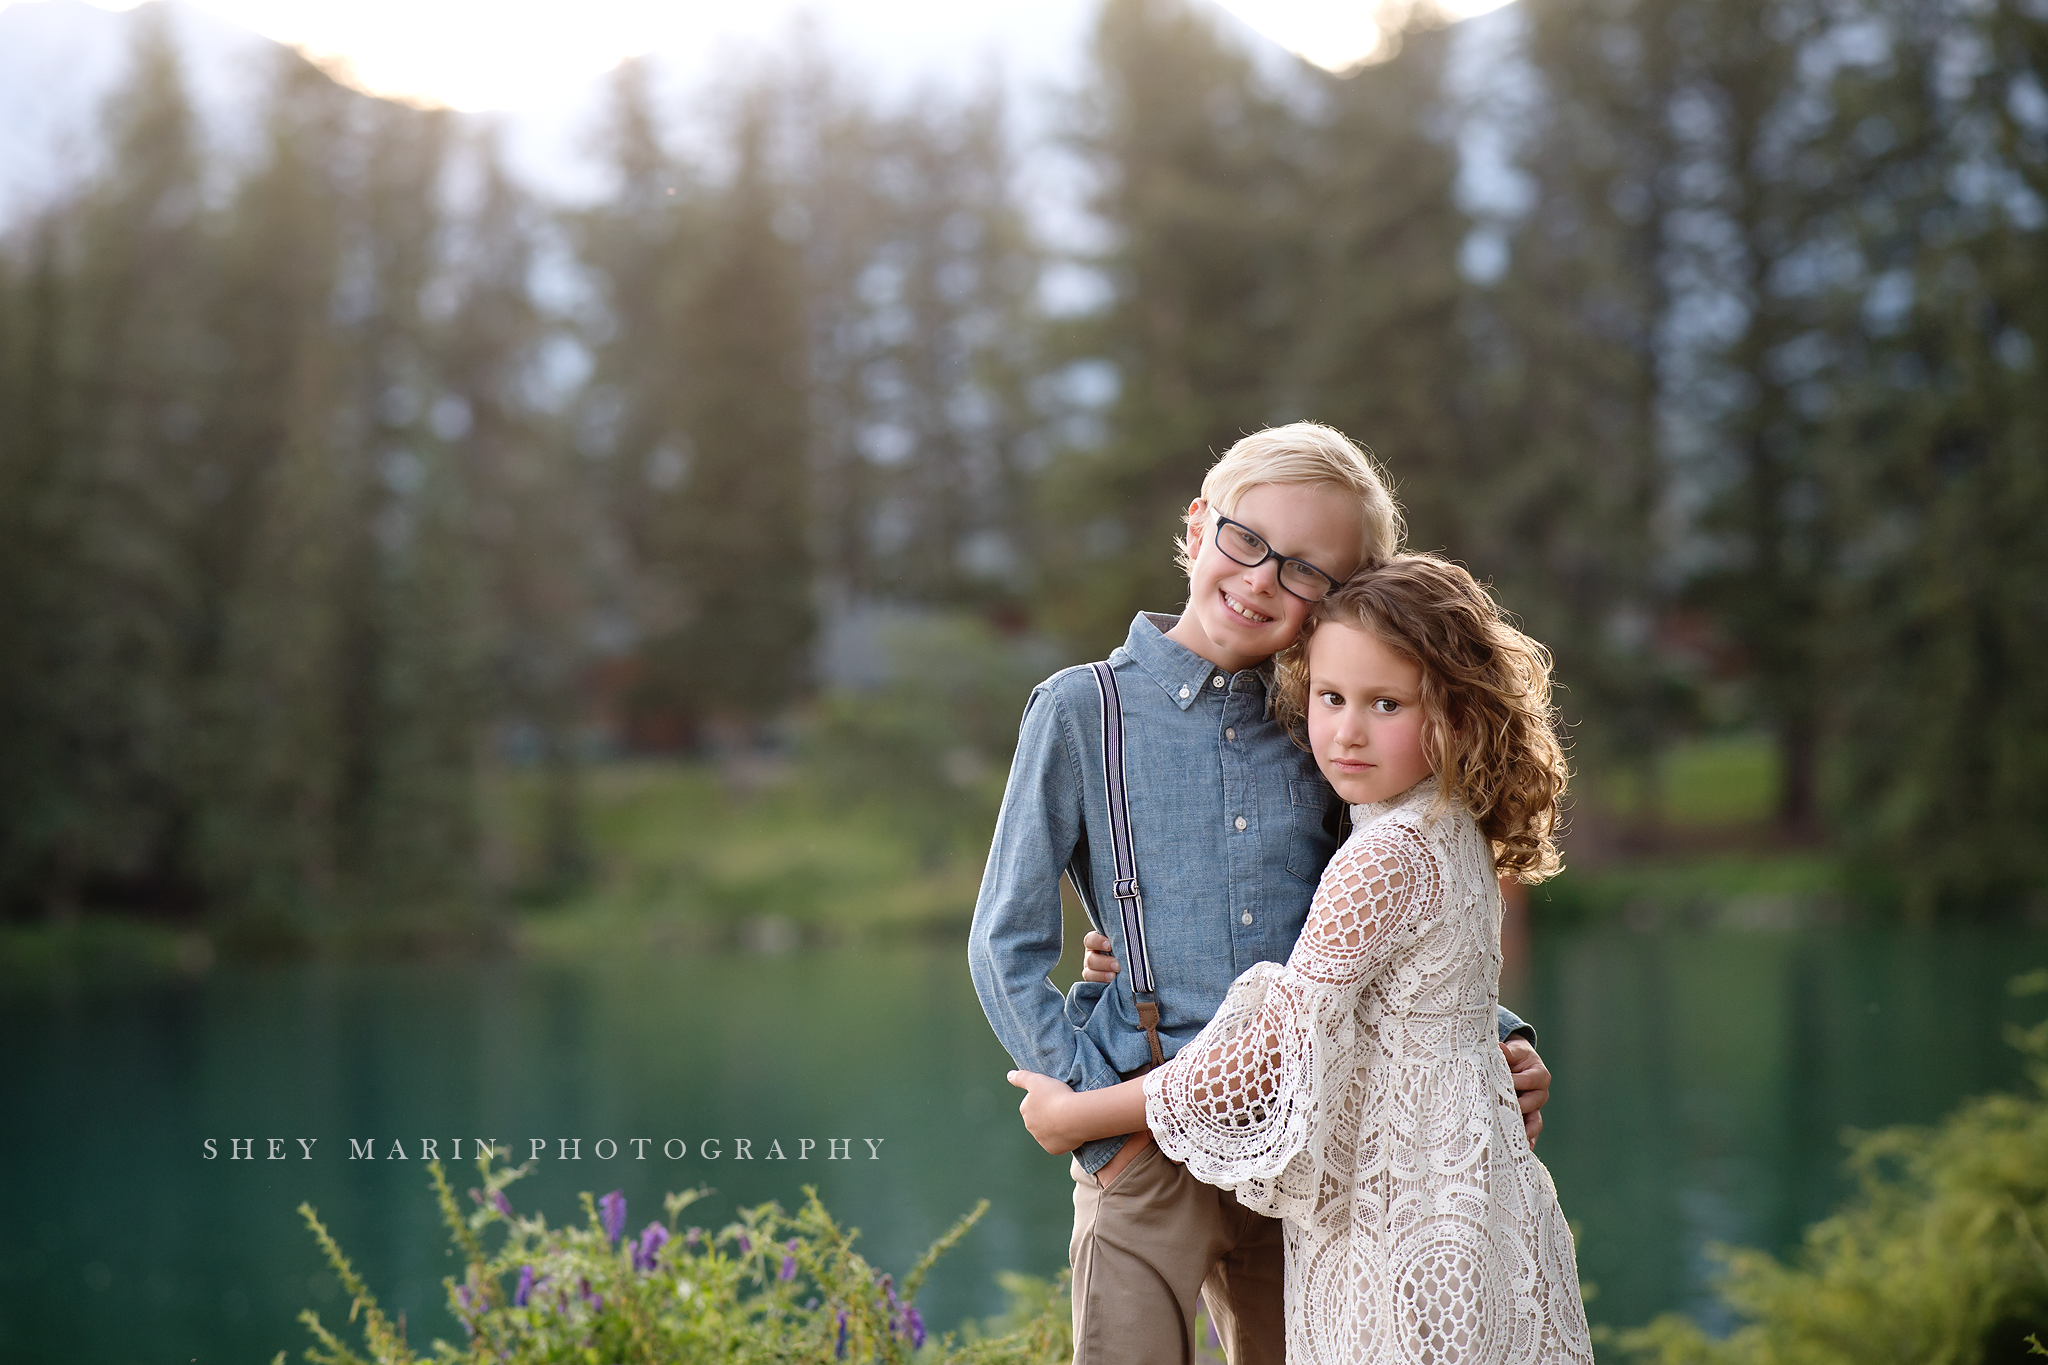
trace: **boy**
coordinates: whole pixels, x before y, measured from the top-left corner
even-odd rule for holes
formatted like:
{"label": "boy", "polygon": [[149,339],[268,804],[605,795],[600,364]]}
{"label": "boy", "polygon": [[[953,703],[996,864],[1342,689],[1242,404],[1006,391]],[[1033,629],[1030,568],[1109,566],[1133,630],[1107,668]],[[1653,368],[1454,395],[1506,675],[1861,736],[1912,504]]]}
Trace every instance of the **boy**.
{"label": "boy", "polygon": [[[1316,423],[1296,423],[1246,436],[1212,467],[1188,513],[1180,560],[1191,581],[1187,610],[1177,618],[1142,613],[1110,660],[1120,692],[1135,869],[1156,990],[1158,1050],[1169,1058],[1211,1019],[1231,982],[1256,960],[1285,961],[1302,927],[1317,880],[1337,845],[1342,808],[1311,760],[1268,713],[1266,661],[1294,640],[1313,605],[1365,563],[1394,553],[1402,534],[1399,511],[1367,455],[1340,433]],[[1110,944],[1089,943],[1130,962],[1116,915],[1098,689],[1090,668],[1067,669],[1037,687],[1028,702],[970,934],[970,968],[987,1017],[1018,1066],[1091,1090],[1145,1071],[1155,1058],[1134,997],[1111,978],[1113,964],[1091,952],[1089,975],[1062,1000],[1049,978],[1063,944],[1059,877],[1069,875]],[[1073,1303],[1076,1365],[1181,1365],[1192,1358],[1196,1295],[1203,1296],[1232,1365],[1283,1365],[1281,1224],[1241,1209],[1230,1193],[1198,1183],[1141,1134],[1084,1145],[1074,1157]],[[1529,1042],[1518,1038],[1508,1051],[1534,1132],[1549,1077]],[[1526,1026],[1503,1009],[1501,1038]]]}

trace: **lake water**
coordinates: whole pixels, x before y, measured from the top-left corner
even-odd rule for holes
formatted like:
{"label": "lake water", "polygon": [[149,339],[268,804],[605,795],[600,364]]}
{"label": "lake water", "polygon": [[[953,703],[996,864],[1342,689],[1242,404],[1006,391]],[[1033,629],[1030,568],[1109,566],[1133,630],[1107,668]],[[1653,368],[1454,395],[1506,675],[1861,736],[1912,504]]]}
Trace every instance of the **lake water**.
{"label": "lake water", "polygon": [[[1051,1273],[1063,1264],[1070,1216],[1065,1160],[1044,1156],[1023,1132],[957,945],[833,952],[660,958],[568,965],[513,962],[219,967],[198,980],[10,982],[0,989],[5,1084],[0,1115],[0,1357],[12,1361],[261,1361],[308,1344],[295,1313],[312,1306],[333,1322],[347,1310],[293,1209],[309,1200],[392,1311],[405,1311],[415,1346],[456,1330],[440,1306],[449,1262],[428,1187],[421,1144],[492,1138],[526,1158],[544,1141],[536,1175],[514,1187],[515,1204],[572,1219],[577,1191],[625,1190],[634,1227],[657,1215],[662,1192],[704,1184],[718,1191],[697,1222],[813,1185],[878,1263],[897,1270],[983,1196],[992,1213],[935,1271],[921,1301],[936,1327],[999,1310],[998,1269]],[[1839,1197],[1842,1130],[1935,1119],[1963,1096],[2017,1083],[2020,1067],[2001,1030],[2038,1012],[2004,992],[2008,976],[2048,961],[2048,935],[2020,930],[1641,931],[1541,930],[1505,998],[1537,1022],[1558,1085],[1540,1146],[1581,1237],[1581,1273],[1599,1289],[1591,1317],[1623,1326],[1675,1307],[1723,1327],[1708,1287],[1713,1242],[1786,1248]],[[350,1158],[351,1141],[374,1140],[375,1159]]]}

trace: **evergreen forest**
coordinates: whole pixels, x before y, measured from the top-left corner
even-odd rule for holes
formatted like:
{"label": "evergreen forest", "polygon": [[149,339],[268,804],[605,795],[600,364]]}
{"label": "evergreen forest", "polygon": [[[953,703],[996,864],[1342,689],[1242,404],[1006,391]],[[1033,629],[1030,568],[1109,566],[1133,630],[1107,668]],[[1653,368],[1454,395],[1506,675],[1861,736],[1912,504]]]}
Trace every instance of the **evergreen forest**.
{"label": "evergreen forest", "polygon": [[[542,879],[576,883],[588,765],[599,754],[761,755],[832,737],[873,782],[902,782],[868,704],[821,681],[820,652],[837,623],[877,609],[959,626],[948,666],[1003,684],[925,680],[953,704],[901,711],[889,724],[991,737],[939,755],[933,808],[975,752],[996,775],[1030,676],[1004,651],[1025,640],[1053,663],[1102,656],[1136,612],[1180,602],[1171,537],[1210,460],[1250,429],[1312,417],[1367,443],[1398,481],[1413,544],[1467,562],[1555,653],[1579,770],[1631,776],[1653,824],[1663,753],[1706,733],[1763,735],[1775,757],[1774,838],[1839,855],[1884,909],[1914,921],[2019,914],[2048,896],[2048,357],[2048,14],[2038,0],[1521,0],[1514,50],[1460,68],[1454,30],[1417,21],[1388,58],[1343,77],[1250,54],[1197,0],[1102,0],[1084,79],[1059,98],[1056,150],[1087,188],[1087,245],[1048,230],[1019,113],[994,82],[885,97],[827,52],[799,46],[732,71],[676,108],[642,62],[622,66],[592,145],[612,188],[592,204],[552,204],[513,177],[488,122],[365,96],[293,53],[277,59],[253,151],[229,157],[204,136],[169,37],[147,23],[76,186],[0,236],[0,920],[27,925],[109,910],[285,946],[342,923],[482,923],[513,881],[485,815],[492,784],[515,772],[535,791]],[[1482,133],[1503,151],[1495,193],[1475,196],[1464,159]]]}

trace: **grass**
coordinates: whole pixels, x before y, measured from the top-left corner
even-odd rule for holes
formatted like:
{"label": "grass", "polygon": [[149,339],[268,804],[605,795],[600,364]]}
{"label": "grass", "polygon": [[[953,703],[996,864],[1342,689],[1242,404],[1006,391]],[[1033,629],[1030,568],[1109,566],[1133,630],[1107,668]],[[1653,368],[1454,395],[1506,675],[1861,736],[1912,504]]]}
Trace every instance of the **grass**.
{"label": "grass", "polygon": [[[963,933],[970,919],[1000,791],[1000,771],[971,787],[924,793],[912,783],[885,797],[850,788],[828,789],[810,767],[787,763],[740,769],[699,762],[641,760],[595,764],[583,774],[581,828],[586,853],[584,875],[566,882],[543,875],[541,778],[533,771],[502,772],[487,780],[480,805],[489,878],[509,905],[489,938],[533,957],[744,946],[769,949]],[[1833,912],[1844,904],[1844,868],[1825,853],[1760,848],[1775,796],[1776,766],[1766,741],[1734,736],[1679,746],[1661,761],[1662,824],[1689,853],[1601,859],[1567,847],[1568,872],[1533,891],[1538,912],[1558,923],[1614,918],[1769,927]],[[0,962],[10,971],[45,972],[61,965],[152,972],[205,970],[214,951],[204,936],[89,914],[63,924],[0,928]],[[1578,784],[1580,821],[1626,821],[1641,798],[1626,774],[1592,773]],[[1075,957],[1084,922],[1069,895],[1067,939]],[[885,757],[852,765],[857,774],[892,766]],[[422,951],[421,946],[392,942],[385,951]]]}
{"label": "grass", "polygon": [[[1657,819],[1670,828],[1695,831],[1759,827],[1771,818],[1778,798],[1779,768],[1777,753],[1767,738],[1750,733],[1697,739],[1676,745],[1660,756],[1656,769],[1658,801]],[[1617,819],[1632,820],[1645,817],[1643,784],[1634,770],[1616,769],[1587,773],[1578,783],[1582,801]]]}
{"label": "grass", "polygon": [[[584,821],[593,874],[584,887],[520,914],[516,934],[521,951],[545,954],[572,952],[593,944],[681,947],[741,942],[766,947],[922,934],[964,927],[972,911],[986,848],[947,835],[913,813],[833,801],[788,771],[769,781],[735,785],[710,764],[635,762],[599,766],[586,774]],[[537,846],[538,790],[516,775],[504,807],[512,815],[514,857],[530,866]]]}
{"label": "grass", "polygon": [[1671,920],[1690,925],[1775,929],[1840,916],[1847,910],[1843,867],[1833,855],[1809,852],[1711,854],[1647,859],[1586,868],[1572,868],[1530,891],[1531,908],[1553,922],[1585,923],[1621,917],[1645,929]]}
{"label": "grass", "polygon": [[[946,834],[929,808],[843,802],[815,789],[802,769],[789,768],[767,781],[736,785],[707,763],[637,762],[596,766],[587,775],[584,825],[595,869],[591,882],[568,897],[521,915],[517,935],[523,952],[568,953],[597,944],[672,947],[733,943],[769,947],[931,933],[961,934],[971,916],[996,798],[994,789],[960,794],[963,802],[985,806],[984,818],[953,819]],[[1722,850],[1600,862],[1587,858],[1533,893],[1539,911],[1562,922],[1586,922],[1622,916],[1765,927],[1837,912],[1843,903],[1843,871],[1837,859],[1818,851],[1761,851],[1742,835],[1766,828],[1776,794],[1776,758],[1765,739],[1739,735],[1679,745],[1660,763],[1664,828]],[[1626,818],[1638,797],[1626,775],[1595,774],[1580,805],[1597,819]],[[514,822],[520,855],[530,860],[537,840],[538,790],[515,775],[502,808]],[[1078,907],[1070,905],[1070,940],[1078,939]]]}
{"label": "grass", "polygon": [[[1742,734],[1698,739],[1673,746],[1656,762],[1656,810],[1647,811],[1640,773],[1625,769],[1594,770],[1576,779],[1572,823],[1593,835],[1566,846],[1567,871],[1531,892],[1532,905],[1558,921],[1585,922],[1622,917],[1645,928],[1669,921],[1769,929],[1841,915],[1850,904],[1848,870],[1837,856],[1816,849],[1772,847],[1773,821],[1780,786],[1777,752],[1766,736]],[[1612,837],[1619,829],[1633,832],[1636,844],[1655,851],[1627,853],[1602,844],[1629,845]]]}
{"label": "grass", "polygon": [[212,965],[215,952],[209,940],[198,932],[112,915],[89,913],[47,923],[6,926],[0,933],[0,980],[35,981],[61,980],[73,974],[116,980],[130,976],[160,976],[176,972],[199,974]]}

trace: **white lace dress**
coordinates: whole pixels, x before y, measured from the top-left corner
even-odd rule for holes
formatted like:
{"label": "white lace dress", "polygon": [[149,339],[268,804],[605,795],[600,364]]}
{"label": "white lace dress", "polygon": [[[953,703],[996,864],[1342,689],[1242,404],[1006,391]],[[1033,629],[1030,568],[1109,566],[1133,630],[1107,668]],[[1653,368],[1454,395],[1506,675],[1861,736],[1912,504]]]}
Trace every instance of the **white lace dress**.
{"label": "white lace dress", "polygon": [[1474,821],[1460,809],[1438,814],[1432,779],[1391,802],[1353,808],[1354,832],[1323,872],[1304,931],[1286,965],[1259,963],[1236,980],[1213,1022],[1145,1082],[1147,1120],[1163,1151],[1204,1182],[1233,1189],[1246,1207],[1285,1220],[1288,1365],[1400,1362],[1464,1365],[1593,1360],[1569,1232],[1548,1173],[1529,1147],[1496,1031],[1500,901],[1490,850]]}

